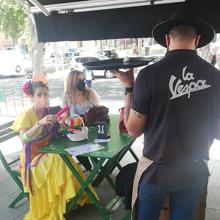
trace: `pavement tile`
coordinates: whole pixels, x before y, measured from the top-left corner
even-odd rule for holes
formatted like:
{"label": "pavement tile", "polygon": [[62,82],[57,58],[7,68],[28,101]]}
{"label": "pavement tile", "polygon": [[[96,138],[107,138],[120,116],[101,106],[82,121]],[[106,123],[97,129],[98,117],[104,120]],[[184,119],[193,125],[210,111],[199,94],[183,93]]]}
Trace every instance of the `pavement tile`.
{"label": "pavement tile", "polygon": [[220,184],[220,171],[219,173],[220,169],[220,160],[215,160],[215,164],[212,171],[210,178],[210,181],[219,182]]}
{"label": "pavement tile", "polygon": [[[28,202],[26,198],[19,203],[16,208],[13,209],[7,208],[10,203],[16,196],[19,192],[19,190],[17,186],[4,169],[3,165],[0,163],[0,204],[0,213],[1,211],[0,219],[5,220],[18,220],[23,219],[24,215],[28,210]],[[218,147],[220,142],[215,142],[215,145],[212,149],[211,159],[209,163],[209,168],[211,174],[208,187],[207,209],[206,212],[206,220],[220,220],[220,195],[219,191],[220,185],[220,157]],[[73,219],[76,220],[100,220],[101,218],[96,208],[92,205],[87,205],[87,206],[75,209],[71,214],[67,220]],[[5,154],[7,159],[12,160],[19,155],[22,147],[17,137],[4,144],[0,144],[0,148]],[[97,190],[101,200],[105,204],[109,199],[113,197],[115,193],[108,184],[108,183],[104,181]],[[136,140],[132,147],[132,148],[139,158],[142,154],[143,144],[142,137]],[[127,213],[123,206],[122,206],[112,215],[112,219],[117,220],[121,219]],[[121,165],[123,166],[134,161],[130,153],[127,153],[125,158],[121,161]],[[112,174],[117,175],[118,171],[117,168]]]}
{"label": "pavement tile", "polygon": [[219,192],[220,182],[217,182],[209,181],[208,189],[207,202],[207,208],[214,209],[219,209],[220,211],[220,194]]}
{"label": "pavement tile", "polygon": [[211,209],[207,209],[206,212],[206,220],[219,220],[220,218],[220,210]]}

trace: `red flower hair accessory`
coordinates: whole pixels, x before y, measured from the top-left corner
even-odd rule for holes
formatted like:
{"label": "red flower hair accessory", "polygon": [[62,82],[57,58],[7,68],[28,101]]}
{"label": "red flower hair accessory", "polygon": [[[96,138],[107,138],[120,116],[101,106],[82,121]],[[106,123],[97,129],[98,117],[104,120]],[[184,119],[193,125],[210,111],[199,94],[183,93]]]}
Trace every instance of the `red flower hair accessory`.
{"label": "red flower hair accessory", "polygon": [[32,84],[31,80],[27,81],[26,81],[23,86],[22,89],[24,93],[28,96],[31,96],[32,94]]}

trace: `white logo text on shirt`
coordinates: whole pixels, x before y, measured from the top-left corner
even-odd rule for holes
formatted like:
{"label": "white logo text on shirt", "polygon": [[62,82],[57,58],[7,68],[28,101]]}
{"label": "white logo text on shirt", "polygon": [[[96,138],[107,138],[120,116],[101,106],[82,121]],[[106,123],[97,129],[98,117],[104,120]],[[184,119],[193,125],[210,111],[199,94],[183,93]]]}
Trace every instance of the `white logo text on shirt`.
{"label": "white logo text on shirt", "polygon": [[206,82],[206,80],[202,80],[200,79],[196,81],[195,80],[193,73],[188,72],[186,71],[187,67],[188,66],[185,66],[182,71],[182,79],[178,79],[174,76],[172,74],[170,78],[169,85],[170,91],[172,95],[171,100],[182,96],[184,95],[188,95],[188,99],[189,99],[192,92],[196,92],[197,91],[206,89],[210,87],[211,87],[211,85],[207,85]]}

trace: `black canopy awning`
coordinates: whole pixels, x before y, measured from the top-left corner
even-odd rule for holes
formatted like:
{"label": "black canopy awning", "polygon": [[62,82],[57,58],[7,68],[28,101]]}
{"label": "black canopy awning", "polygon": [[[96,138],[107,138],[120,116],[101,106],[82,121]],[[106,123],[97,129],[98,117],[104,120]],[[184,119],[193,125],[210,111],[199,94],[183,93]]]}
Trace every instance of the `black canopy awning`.
{"label": "black canopy awning", "polygon": [[[105,39],[128,38],[147,37],[151,37],[151,31],[153,26],[159,22],[169,17],[172,12],[181,8],[186,7],[190,8],[198,13],[200,17],[212,24],[216,31],[216,32],[220,33],[220,15],[219,4],[217,0],[189,0],[184,2],[164,4],[134,7],[116,9],[84,12],[76,13],[72,11],[63,14],[58,11],[53,11],[49,16],[39,13],[34,14],[34,18],[36,23],[38,39],[39,42],[52,42],[59,41],[82,40],[96,40]],[[70,2],[74,2],[70,0],[40,0],[38,1],[44,5]]]}

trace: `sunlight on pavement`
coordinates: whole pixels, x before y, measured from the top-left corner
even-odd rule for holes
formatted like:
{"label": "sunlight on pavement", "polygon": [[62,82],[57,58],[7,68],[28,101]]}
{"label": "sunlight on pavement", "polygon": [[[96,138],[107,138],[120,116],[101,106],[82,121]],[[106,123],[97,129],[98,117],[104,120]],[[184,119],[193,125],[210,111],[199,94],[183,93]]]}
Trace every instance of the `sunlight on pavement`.
{"label": "sunlight on pavement", "polygon": [[22,144],[18,136],[15,137],[10,139],[2,143],[0,143],[0,149],[5,156],[8,155],[18,152],[20,152],[22,149]]}
{"label": "sunlight on pavement", "polygon": [[214,141],[210,149],[210,159],[220,159],[220,141],[218,140],[214,140]]}

